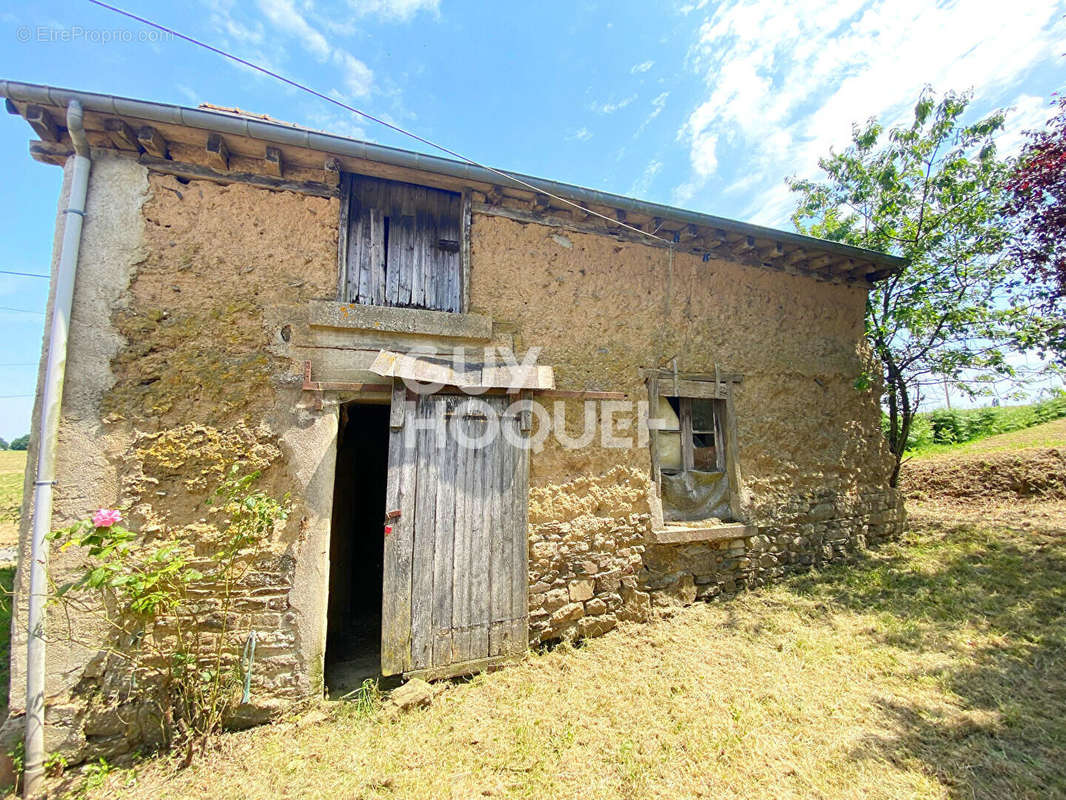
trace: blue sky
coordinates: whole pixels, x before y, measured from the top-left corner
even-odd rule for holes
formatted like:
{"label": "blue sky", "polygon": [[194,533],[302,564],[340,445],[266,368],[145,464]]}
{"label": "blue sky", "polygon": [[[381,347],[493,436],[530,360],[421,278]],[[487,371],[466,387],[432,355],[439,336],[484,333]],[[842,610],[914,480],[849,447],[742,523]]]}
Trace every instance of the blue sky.
{"label": "blue sky", "polygon": [[[922,87],[975,91],[975,112],[1013,105],[1005,148],[1017,148],[1020,131],[1044,123],[1051,93],[1066,85],[1066,3],[898,0],[804,0],[800,3],[687,0],[676,2],[465,2],[461,0],[279,0],[195,2],[174,6],[127,0],[118,4],[314,86],[490,165],[787,229],[792,202],[783,180],[790,175],[815,175],[818,156],[847,143],[852,123],[875,115],[889,124],[905,118]],[[270,114],[278,119],[417,150],[409,140],[180,41],[141,41],[140,26],[86,2],[0,3],[0,77],[190,105],[206,101]],[[0,147],[6,170],[0,186],[0,270],[47,272],[61,170],[32,162],[26,151],[31,132],[21,119],[0,115]],[[34,384],[44,316],[0,311],[0,436],[9,439],[28,431],[33,398]],[[48,281],[0,275],[0,306],[43,311]]]}

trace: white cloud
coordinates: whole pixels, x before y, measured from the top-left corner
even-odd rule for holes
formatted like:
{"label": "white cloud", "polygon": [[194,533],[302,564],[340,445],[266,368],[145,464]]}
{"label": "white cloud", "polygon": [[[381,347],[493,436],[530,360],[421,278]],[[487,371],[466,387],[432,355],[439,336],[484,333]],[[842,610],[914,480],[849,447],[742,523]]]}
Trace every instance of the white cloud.
{"label": "white cloud", "polygon": [[1017,97],[1008,111],[1004,127],[1004,134],[997,140],[998,152],[1002,155],[1016,155],[1026,142],[1025,132],[1044,128],[1048,120],[1055,110],[1048,99],[1028,94]]}
{"label": "white cloud", "polygon": [[652,60],[649,60],[633,65],[630,70],[631,74],[646,73],[654,66],[655,62]]}
{"label": "white cloud", "polygon": [[396,21],[407,21],[420,11],[425,11],[439,14],[439,0],[349,0],[349,4],[353,11],[361,16],[373,15]]}
{"label": "white cloud", "polygon": [[332,59],[342,70],[345,85],[354,96],[365,96],[369,94],[373,79],[372,70],[363,62],[346,51],[337,49],[333,51]]}
{"label": "white cloud", "polygon": [[287,32],[301,41],[303,46],[320,60],[325,60],[330,56],[332,49],[326,37],[306,20],[295,7],[291,0],[259,0],[258,4],[260,9],[271,23],[276,27]]}
{"label": "white cloud", "polygon": [[583,126],[566,138],[570,140],[586,141],[590,139],[593,135],[587,127]]}
{"label": "white cloud", "polygon": [[611,114],[628,106],[637,99],[637,95],[634,94],[626,97],[621,100],[602,103],[598,103],[594,102],[590,104],[589,109],[598,113],[607,114]]}
{"label": "white cloud", "polygon": [[258,0],[258,7],[271,29],[269,33],[260,20],[249,23],[237,18],[235,5],[229,0],[222,0],[213,5],[210,19],[215,29],[231,40],[242,45],[243,56],[275,71],[284,71],[272,64],[273,59],[263,53],[268,43],[272,56],[282,61],[286,58],[286,51],[279,41],[279,34],[295,39],[304,50],[320,63],[333,65],[338,69],[340,80],[349,96],[366,97],[373,87],[373,73],[369,66],[342,47],[332,43],[323,30],[330,29],[312,17],[313,7],[308,3],[299,9],[293,0]]}
{"label": "white cloud", "polygon": [[949,0],[935,4],[922,0],[806,0],[801,4],[770,4],[753,0],[730,0],[708,7],[688,62],[703,78],[707,91],[678,134],[688,146],[692,174],[674,193],[676,202],[691,202],[715,174],[724,147],[742,151],[746,169],[768,193],[746,211],[760,221],[781,224],[787,217],[787,190],[782,204],[782,180],[790,174],[813,174],[819,156],[848,142],[852,124],[875,116],[888,125],[906,118],[923,86],[930,84],[939,91],[975,88],[981,98],[994,100],[1037,64],[1055,56],[1062,45],[1064,3],[1017,2],[1008,10],[990,0]]}
{"label": "white cloud", "polygon": [[663,167],[663,163],[656,159],[652,159],[648,164],[640,177],[636,179],[630,187],[628,195],[639,198],[647,195],[654,179],[661,171]]}
{"label": "white cloud", "polygon": [[653,120],[661,114],[665,107],[670,92],[666,91],[653,98],[651,102],[652,110],[646,118],[642,122],[634,134],[634,138],[638,137]]}

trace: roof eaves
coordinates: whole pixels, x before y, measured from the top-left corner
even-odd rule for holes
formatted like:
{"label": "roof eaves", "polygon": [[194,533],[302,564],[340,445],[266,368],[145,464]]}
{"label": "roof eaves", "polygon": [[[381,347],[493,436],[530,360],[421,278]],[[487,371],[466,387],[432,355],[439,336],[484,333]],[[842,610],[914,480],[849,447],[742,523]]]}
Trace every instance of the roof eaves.
{"label": "roof eaves", "polygon": [[[483,183],[499,183],[500,173],[469,163],[321,132],[288,123],[205,108],[193,108],[41,85],[0,80],[0,96],[15,101],[44,104],[62,108],[76,98],[86,110],[200,129],[216,133],[248,137],[276,144],[294,146]],[[898,271],[907,263],[904,258],[826,240],[676,207],[655,203],[501,169],[504,175],[573,201],[606,206],[690,224],[719,228],[747,236],[767,238],[881,265],[884,278]]]}

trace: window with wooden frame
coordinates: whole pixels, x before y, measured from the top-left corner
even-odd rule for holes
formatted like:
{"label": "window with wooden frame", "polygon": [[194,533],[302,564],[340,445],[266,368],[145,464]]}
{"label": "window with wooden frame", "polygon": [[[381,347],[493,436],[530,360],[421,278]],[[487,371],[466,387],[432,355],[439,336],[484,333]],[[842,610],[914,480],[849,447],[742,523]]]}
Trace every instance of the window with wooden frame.
{"label": "window with wooden frame", "polygon": [[735,428],[733,419],[731,382],[739,376],[724,380],[710,376],[687,376],[683,378],[658,371],[648,371],[646,375],[649,387],[652,469],[659,491],[664,523],[683,521],[734,521],[739,502],[740,471],[737,461]]}
{"label": "window with wooden frame", "polygon": [[459,312],[463,310],[463,263],[465,250],[466,218],[463,196],[459,193],[394,181],[349,174],[342,176],[342,191],[339,251],[341,302]]}

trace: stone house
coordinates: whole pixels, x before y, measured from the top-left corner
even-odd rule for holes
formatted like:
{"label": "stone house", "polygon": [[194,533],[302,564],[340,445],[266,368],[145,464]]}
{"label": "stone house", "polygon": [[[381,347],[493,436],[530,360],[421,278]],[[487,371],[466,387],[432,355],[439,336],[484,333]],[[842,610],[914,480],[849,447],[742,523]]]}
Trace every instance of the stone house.
{"label": "stone house", "polygon": [[[204,498],[232,462],[261,470],[269,490],[292,497],[293,511],[240,591],[259,641],[248,716],[263,715],[367,673],[444,676],[482,670],[546,641],[603,634],[622,620],[646,620],[657,605],[725,597],[897,534],[903,517],[900,499],[888,486],[891,460],[881,439],[878,394],[857,379],[870,370],[862,323],[869,288],[900,268],[899,259],[782,231],[326,134],[233,109],[181,107],[14,82],[0,82],[8,111],[31,123],[33,159],[65,168],[64,199],[70,190],[73,146],[66,119],[70,100],[82,105],[91,166],[71,314],[56,454],[53,526],[70,524],[98,506],[122,507],[136,530],[196,537],[205,525]],[[105,679],[98,654],[86,640],[48,642],[45,697],[50,744],[88,753],[129,747],[137,733],[84,711],[83,692]],[[26,694],[26,605],[38,408],[29,463],[13,630],[11,696],[16,715]],[[73,569],[77,554],[52,552],[49,569],[56,582]]]}

